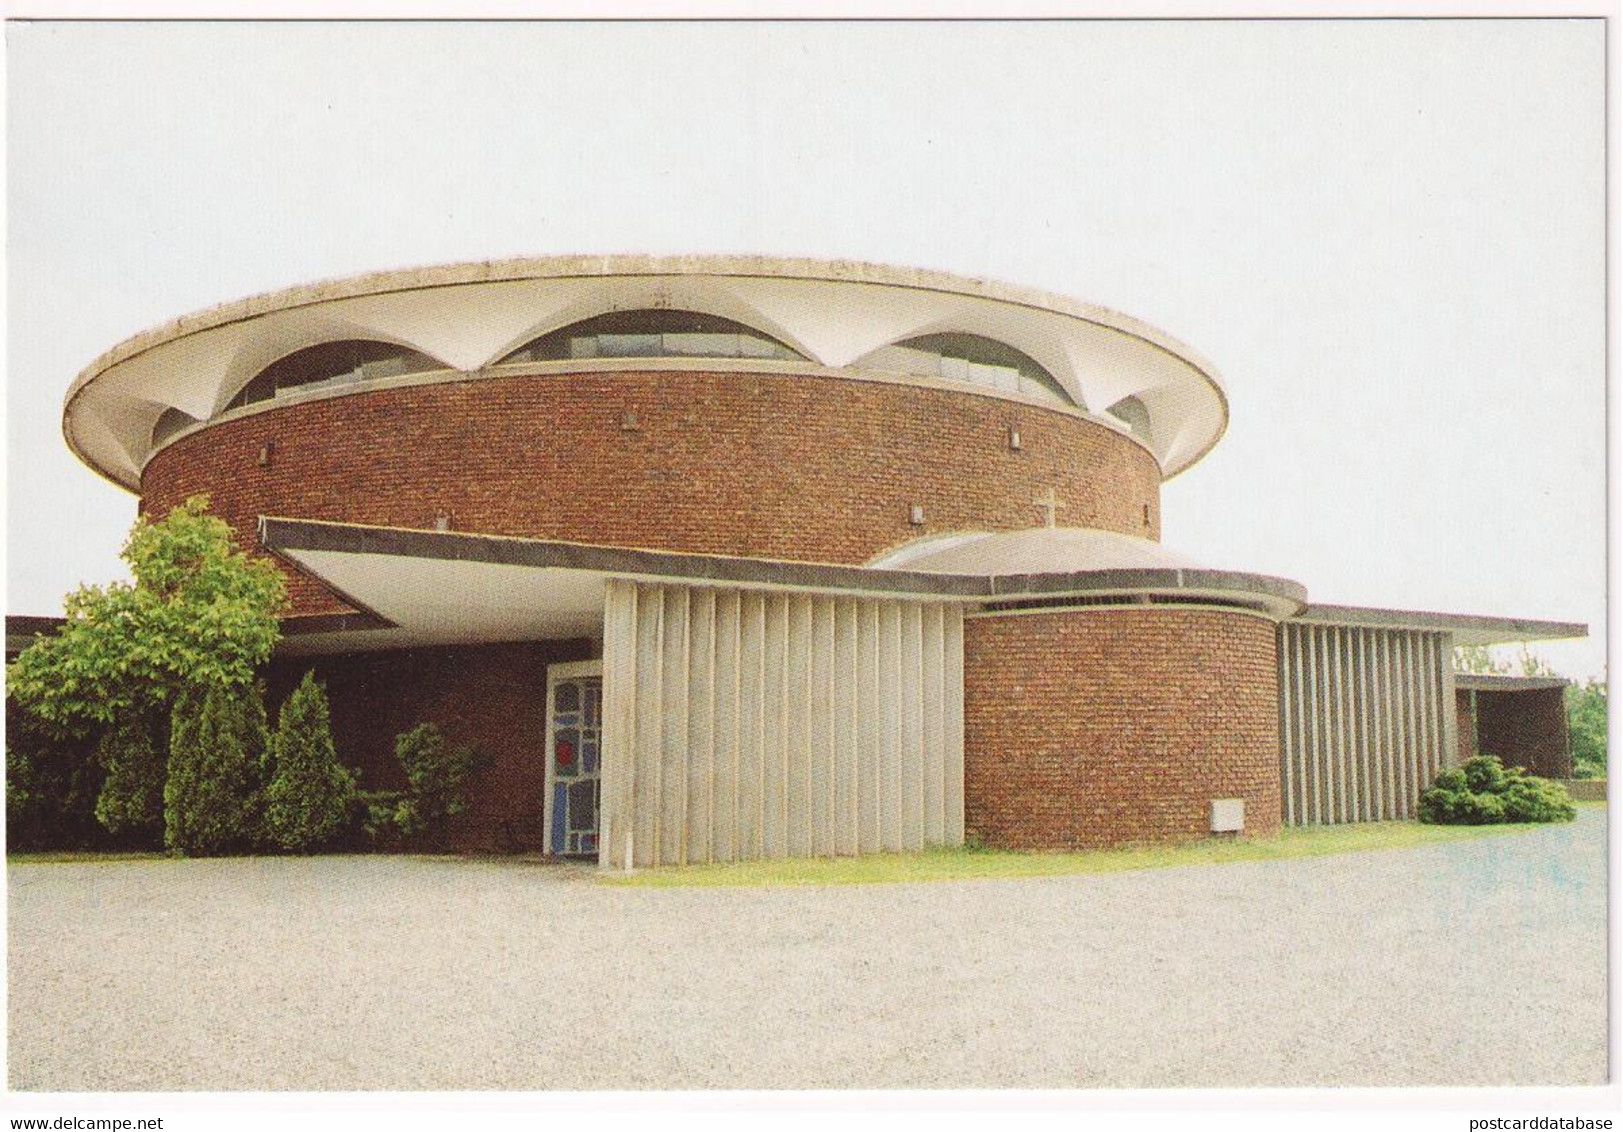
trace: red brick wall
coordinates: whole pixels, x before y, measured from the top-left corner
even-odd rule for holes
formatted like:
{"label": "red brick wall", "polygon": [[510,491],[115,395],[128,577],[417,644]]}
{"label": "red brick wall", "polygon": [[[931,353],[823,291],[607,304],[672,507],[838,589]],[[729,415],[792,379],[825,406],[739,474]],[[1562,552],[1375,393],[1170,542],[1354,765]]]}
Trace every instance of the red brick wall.
{"label": "red brick wall", "polygon": [[1240,612],[1163,608],[1089,610],[968,619],[965,628],[965,801],[967,830],[995,846],[1024,849],[1071,849],[1192,840],[1208,835],[1212,798],[1244,797],[1248,835],[1271,835],[1280,829],[1281,813],[1275,625]]}
{"label": "red brick wall", "polygon": [[[1031,501],[1053,488],[1065,504],[1058,521],[1159,538],[1159,471],[1150,454],[1112,430],[1067,414],[949,390],[825,377],[687,372],[610,373],[490,378],[362,393],[281,408],[213,426],[174,443],[151,459],[142,477],[143,509],[162,514],[191,494],[209,492],[214,509],[250,541],[258,514],[425,528],[447,514],[456,530],[735,555],[857,563],[923,534],[972,528],[1008,529],[1032,526],[1041,516]],[[344,605],[311,579],[294,578],[291,593],[300,614],[341,611]],[[1006,434],[1012,424],[1022,431],[1022,450],[1011,452]],[[925,506],[925,525],[909,525],[911,503]],[[268,468],[257,461],[266,442],[275,444]],[[637,415],[636,432],[621,427],[627,412]]]}
{"label": "red brick wall", "polygon": [[[289,658],[273,662],[268,691],[271,704],[278,706],[310,667],[327,686],[335,743],[342,762],[360,769],[362,789],[393,790],[406,785],[392,750],[396,736],[425,721],[439,724],[450,742],[474,744],[489,757],[469,786],[469,812],[454,819],[441,843],[459,849],[504,850],[503,821],[543,813],[546,674],[548,663],[590,658],[591,642],[572,641],[374,652],[315,658]],[[539,825],[528,832],[539,850]]]}
{"label": "red brick wall", "polygon": [[1470,690],[1456,688],[1455,701],[1457,732],[1457,762],[1453,765],[1459,765],[1476,755],[1476,745],[1475,724],[1472,713]]}
{"label": "red brick wall", "polygon": [[1497,756],[1506,766],[1524,766],[1530,773],[1549,778],[1569,778],[1572,774],[1564,696],[1561,688],[1508,691],[1477,691],[1478,744],[1482,754]]}

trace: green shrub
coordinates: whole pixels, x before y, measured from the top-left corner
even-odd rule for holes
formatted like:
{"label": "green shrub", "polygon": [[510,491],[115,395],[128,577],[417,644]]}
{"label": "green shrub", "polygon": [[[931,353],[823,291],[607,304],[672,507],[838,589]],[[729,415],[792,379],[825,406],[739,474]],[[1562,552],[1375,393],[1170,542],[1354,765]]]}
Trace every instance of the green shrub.
{"label": "green shrub", "polygon": [[368,796],[369,826],[375,829],[390,827],[407,836],[440,831],[449,818],[465,810],[464,787],[479,761],[474,749],[465,745],[449,746],[436,723],[424,723],[397,737],[395,753],[407,780],[407,790],[397,793],[379,793]]}
{"label": "green shrub", "polygon": [[1481,756],[1468,760],[1462,767],[1443,770],[1420,798],[1419,815],[1421,821],[1434,824],[1482,825],[1503,823],[1569,821],[1576,817],[1576,810],[1565,788],[1559,784],[1527,774],[1521,767],[1506,769],[1497,757]]}
{"label": "green shrub", "polygon": [[127,712],[107,728],[97,746],[96,758],[107,771],[95,805],[95,818],[109,833],[134,835],[144,841],[161,842],[164,820],[165,761],[154,738],[153,721],[142,713]]}
{"label": "green shrub", "polygon": [[275,768],[270,743],[271,735],[265,703],[266,689],[263,680],[257,680],[243,696],[240,707],[247,714],[244,724],[250,755],[245,819],[249,846],[270,846],[274,844],[266,825],[266,809],[268,802],[268,788]]}
{"label": "green shrub", "polygon": [[349,820],[356,803],[356,776],[339,762],[331,732],[329,703],[324,689],[309,672],[283,705],[270,746],[273,769],[266,793],[265,826],[269,840],[285,849],[302,852],[331,844]]}
{"label": "green shrub", "polygon": [[1576,809],[1567,789],[1559,783],[1534,776],[1521,775],[1510,782],[1502,796],[1506,822],[1546,822],[1573,821],[1576,816]]}
{"label": "green shrub", "polygon": [[46,721],[6,696],[6,843],[9,851],[82,849],[98,847],[106,841],[106,832],[97,822],[93,811],[106,773],[95,756],[95,733],[77,733]]}
{"label": "green shrub", "polygon": [[406,796],[404,791],[359,791],[357,796],[362,828],[368,837],[375,840],[388,841],[401,831],[401,808],[405,802]]}
{"label": "green shrub", "polygon": [[1466,761],[1461,768],[1467,788],[1471,792],[1481,794],[1496,794],[1504,791],[1507,781],[1507,772],[1498,758],[1489,756],[1476,756]]}
{"label": "green shrub", "polygon": [[1592,678],[1582,685],[1572,684],[1565,689],[1574,777],[1581,779],[1605,778],[1607,774],[1607,685]]}
{"label": "green shrub", "polygon": [[207,855],[249,850],[260,840],[266,743],[264,710],[260,690],[254,685],[225,686],[216,684],[203,690],[187,689],[178,698],[172,716],[168,772],[164,792],[166,847],[180,854]]}

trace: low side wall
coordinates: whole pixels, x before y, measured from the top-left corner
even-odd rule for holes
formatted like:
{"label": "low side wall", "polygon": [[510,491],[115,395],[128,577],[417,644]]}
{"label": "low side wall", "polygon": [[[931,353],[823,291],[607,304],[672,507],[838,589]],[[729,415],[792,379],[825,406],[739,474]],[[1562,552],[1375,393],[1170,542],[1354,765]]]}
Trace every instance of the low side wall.
{"label": "low side wall", "polygon": [[1471,697],[1472,693],[1466,689],[1457,689],[1455,694],[1456,730],[1457,751],[1455,760],[1451,765],[1458,766],[1476,755],[1476,726]]}
{"label": "low side wall", "polygon": [[1575,801],[1605,801],[1607,797],[1607,779],[1560,779],[1561,784],[1566,787]]}

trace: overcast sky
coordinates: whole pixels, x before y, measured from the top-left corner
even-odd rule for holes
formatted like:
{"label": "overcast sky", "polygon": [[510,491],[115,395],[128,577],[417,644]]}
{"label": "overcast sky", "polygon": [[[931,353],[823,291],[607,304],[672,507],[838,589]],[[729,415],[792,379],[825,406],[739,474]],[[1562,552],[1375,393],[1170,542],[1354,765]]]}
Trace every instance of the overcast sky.
{"label": "overcast sky", "polygon": [[7,27],[9,119],[8,613],[54,613],[73,584],[123,576],[116,553],[136,502],[77,462],[60,439],[61,398],[75,373],[119,339],[179,314],[262,290],[360,271],[456,260],[577,252],[747,252],[866,259],[1004,279],[1115,307],[1165,329],[1213,361],[1228,384],[1232,424],[1214,452],[1165,488],[1165,543],[1213,566],[1278,573],[1304,583],[1315,601],[1587,621],[1589,641],[1538,647],[1565,674],[1600,674],[1605,662],[1603,25],[1598,21],[927,24],[14,24]]}

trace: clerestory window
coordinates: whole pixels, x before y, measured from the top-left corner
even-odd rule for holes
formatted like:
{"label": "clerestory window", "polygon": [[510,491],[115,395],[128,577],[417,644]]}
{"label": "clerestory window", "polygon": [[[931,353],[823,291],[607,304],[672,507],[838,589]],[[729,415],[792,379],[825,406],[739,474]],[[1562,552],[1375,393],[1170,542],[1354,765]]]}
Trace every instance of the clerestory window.
{"label": "clerestory window", "polygon": [[1023,352],[993,339],[967,333],[949,332],[914,337],[876,350],[858,361],[857,367],[953,380],[1005,392],[1020,393],[1069,405],[1075,404],[1057,380],[1042,366]]}
{"label": "clerestory window", "polygon": [[1111,406],[1106,412],[1126,425],[1131,433],[1145,444],[1151,443],[1151,426],[1149,413],[1143,402],[1137,396],[1128,396]]}
{"label": "clerestory window", "polygon": [[731,358],[805,360],[799,353],[764,333],[728,319],[690,311],[647,309],[600,315],[545,334],[501,359],[502,364],[600,358]]}
{"label": "clerestory window", "polygon": [[296,351],[271,364],[244,385],[227,405],[227,409],[270,400],[290,389],[307,390],[414,373],[445,369],[444,364],[414,350],[385,342],[365,340],[347,340],[321,344]]}

